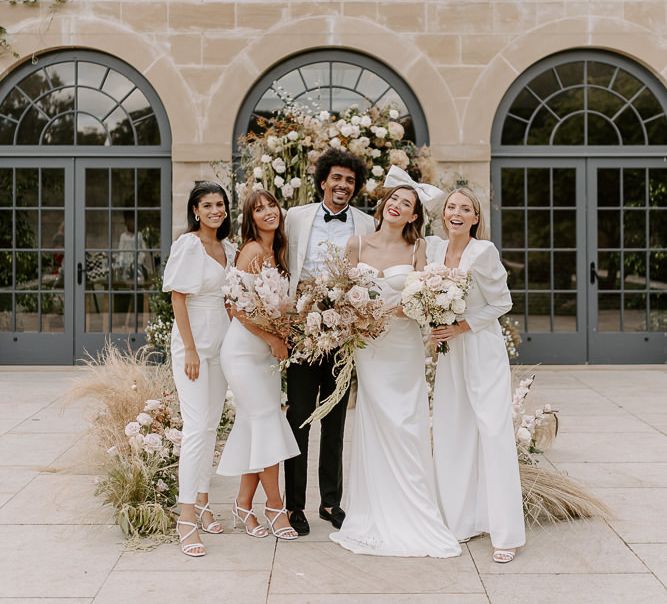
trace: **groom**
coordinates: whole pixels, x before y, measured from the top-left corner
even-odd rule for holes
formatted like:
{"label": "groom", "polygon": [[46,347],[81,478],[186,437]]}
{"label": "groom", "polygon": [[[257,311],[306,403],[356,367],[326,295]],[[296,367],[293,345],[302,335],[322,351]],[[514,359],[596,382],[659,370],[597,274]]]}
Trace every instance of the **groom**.
{"label": "groom", "polygon": [[[290,293],[294,297],[299,282],[316,276],[324,270],[326,247],[322,242],[331,242],[343,251],[349,238],[355,235],[365,235],[376,230],[373,218],[348,204],[366,182],[366,170],[362,160],[351,153],[337,149],[330,149],[321,156],[316,164],[314,177],[321,201],[288,209],[285,225],[289,245],[288,260],[290,275]],[[304,512],[306,497],[308,444],[310,425],[299,428],[315,409],[317,400],[323,400],[335,390],[335,378],[333,374],[334,355],[333,354],[316,364],[291,364],[287,370],[287,390],[288,402],[287,417],[300,449],[301,454],[285,461],[286,506],[292,527],[302,536],[311,531]],[[342,459],[343,435],[349,389],[342,399],[326,417],[321,420],[321,435],[319,459],[320,517],[331,522],[335,528],[340,528],[346,515],[340,507],[342,492]]]}

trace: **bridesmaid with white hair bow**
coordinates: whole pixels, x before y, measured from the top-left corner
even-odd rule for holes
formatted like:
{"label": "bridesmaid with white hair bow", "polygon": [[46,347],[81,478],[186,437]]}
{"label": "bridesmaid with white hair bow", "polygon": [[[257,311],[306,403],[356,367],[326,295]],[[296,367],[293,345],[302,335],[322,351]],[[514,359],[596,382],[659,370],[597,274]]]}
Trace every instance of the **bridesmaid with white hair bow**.
{"label": "bridesmaid with white hair bow", "polygon": [[375,272],[384,303],[395,310],[386,332],[378,339],[355,351],[358,391],[348,486],[346,491],[347,513],[340,532],[331,534],[330,539],[355,553],[383,556],[427,556],[443,558],[461,555],[460,545],[445,524],[438,506],[429,431],[429,415],[427,385],[425,380],[423,339],[417,322],[405,316],[399,303],[409,274],[423,268],[426,260],[425,243],[421,235],[424,219],[424,203],[432,199],[435,187],[406,181],[410,176],[393,167],[385,183],[389,188],[376,209],[376,231],[369,235],[351,237],[346,252],[351,263]]}

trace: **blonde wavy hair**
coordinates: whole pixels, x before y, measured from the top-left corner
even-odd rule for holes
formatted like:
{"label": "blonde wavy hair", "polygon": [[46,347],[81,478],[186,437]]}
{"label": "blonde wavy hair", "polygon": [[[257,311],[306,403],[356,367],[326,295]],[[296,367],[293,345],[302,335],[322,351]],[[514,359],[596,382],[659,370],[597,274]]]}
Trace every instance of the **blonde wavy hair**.
{"label": "blonde wavy hair", "polygon": [[474,212],[478,218],[478,223],[472,226],[470,230],[470,234],[473,238],[480,239],[488,239],[489,237],[485,221],[484,216],[481,210],[481,204],[479,199],[472,189],[464,186],[453,189],[447,195],[444,201],[442,209],[442,223],[444,231],[449,236],[448,230],[444,220],[444,212],[449,199],[455,194],[459,193],[465,196],[472,204]]}

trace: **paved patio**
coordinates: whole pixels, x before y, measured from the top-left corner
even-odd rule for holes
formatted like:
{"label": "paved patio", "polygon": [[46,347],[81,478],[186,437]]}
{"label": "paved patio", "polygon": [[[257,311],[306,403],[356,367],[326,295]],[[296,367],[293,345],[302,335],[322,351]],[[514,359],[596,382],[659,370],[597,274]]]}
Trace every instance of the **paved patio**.
{"label": "paved patio", "polygon": [[560,408],[561,431],[546,460],[589,486],[612,507],[617,517],[610,523],[581,522],[530,529],[527,544],[512,564],[503,566],[492,563],[488,539],[477,539],[464,546],[461,558],[445,560],[384,558],[353,555],[327,540],[331,526],[317,519],[316,473],[310,477],[311,535],[292,543],[252,539],[231,528],[230,508],[237,480],[216,478],[211,496],[215,510],[221,513],[227,528],[223,536],[203,535],[209,554],[203,559],[185,558],[172,543],[150,551],[125,551],[121,531],[111,523],[111,515],[94,496],[95,470],[90,461],[93,448],[86,436],[88,405],[63,406],[59,398],[82,368],[0,368],[0,604],[38,602],[42,604],[211,602],[288,604],[299,603],[378,603],[499,604],[538,600],[542,603],[667,603],[667,370],[664,366],[540,367],[530,400]]}

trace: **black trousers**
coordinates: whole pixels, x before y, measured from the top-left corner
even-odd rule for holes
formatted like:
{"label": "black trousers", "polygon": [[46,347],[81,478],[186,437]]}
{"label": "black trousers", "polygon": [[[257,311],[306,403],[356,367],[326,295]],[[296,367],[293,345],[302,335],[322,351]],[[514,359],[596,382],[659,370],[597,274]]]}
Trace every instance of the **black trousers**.
{"label": "black trousers", "polygon": [[[315,409],[318,395],[322,401],[335,390],[335,379],[333,374],[334,354],[327,356],[320,364],[291,364],[287,370],[287,394],[288,400],[287,419],[293,431],[301,454],[285,461],[286,508],[291,511],[305,509],[306,497],[309,433],[311,425],[299,427]],[[347,405],[349,394],[349,388],[341,400],[321,422],[321,434],[319,458],[319,484],[321,505],[327,507],[339,506],[341,501],[343,477],[342,464],[343,436]]]}

